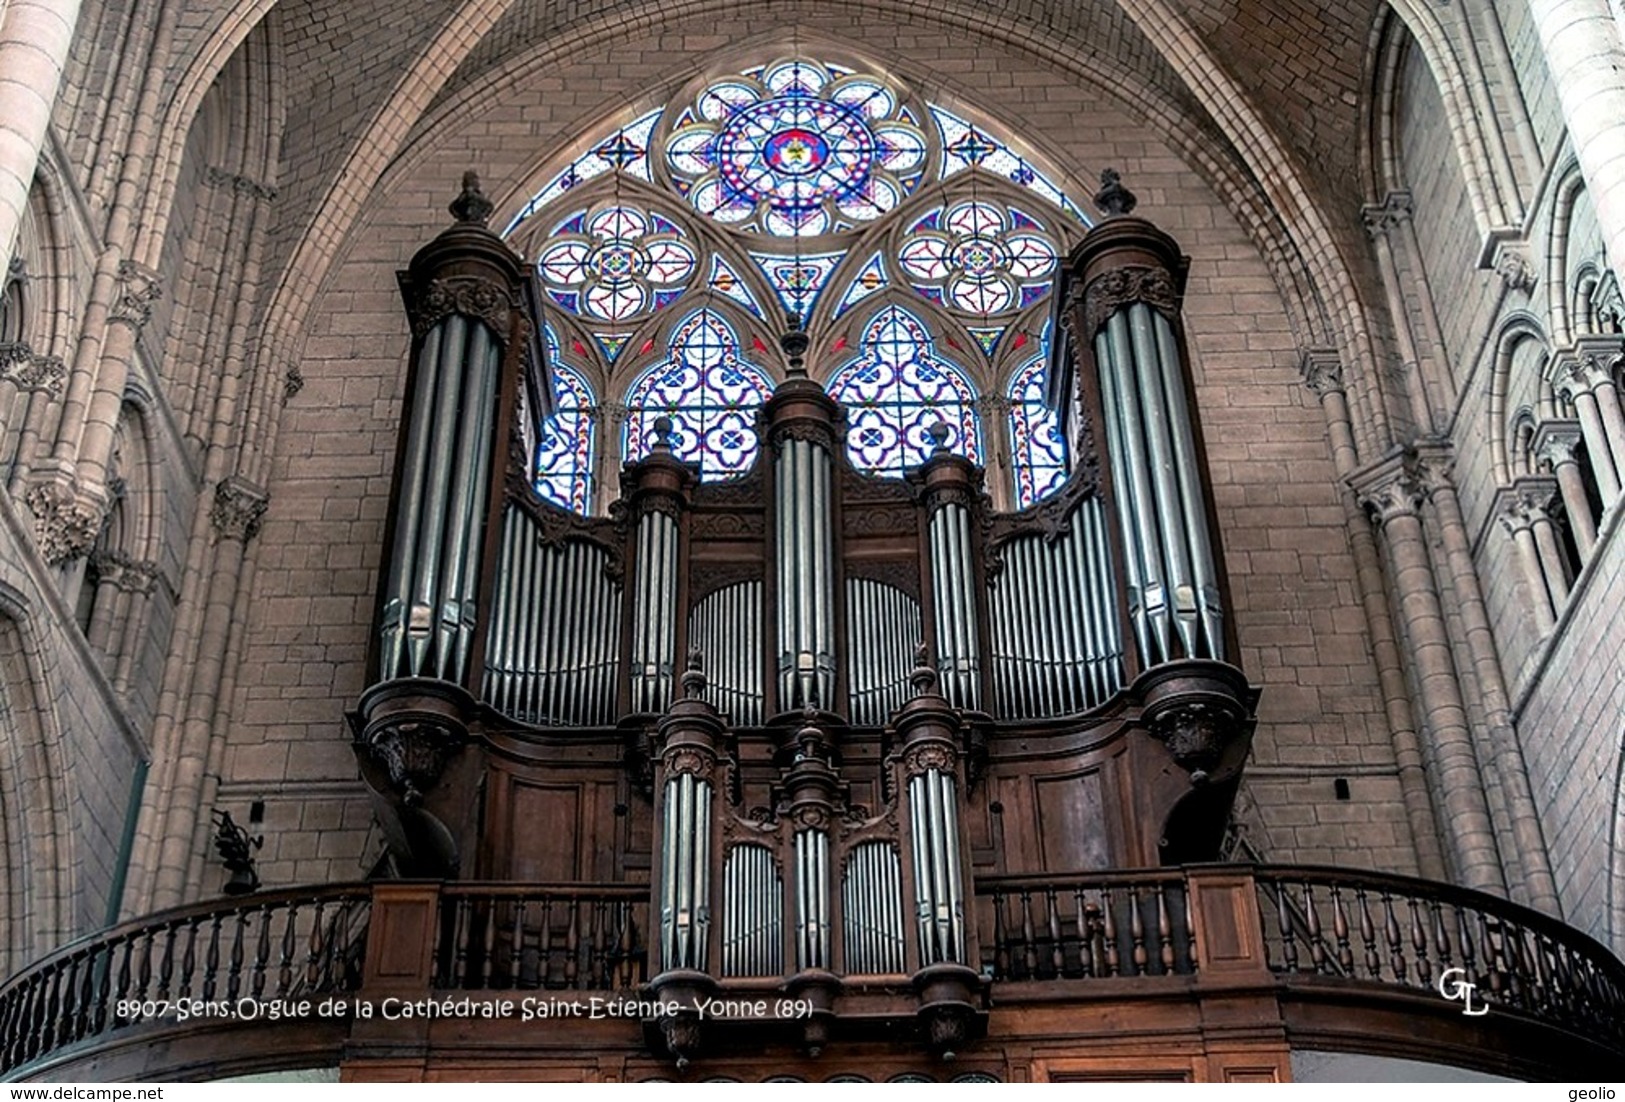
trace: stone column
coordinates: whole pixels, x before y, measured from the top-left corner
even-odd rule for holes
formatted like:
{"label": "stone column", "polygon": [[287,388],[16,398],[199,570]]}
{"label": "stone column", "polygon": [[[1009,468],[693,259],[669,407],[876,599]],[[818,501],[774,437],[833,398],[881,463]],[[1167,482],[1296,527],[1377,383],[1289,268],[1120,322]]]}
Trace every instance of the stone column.
{"label": "stone column", "polygon": [[[1553,367],[1552,376],[1554,383],[1573,403],[1606,512],[1620,495],[1621,475],[1609,438],[1609,428],[1601,407],[1604,395],[1600,395],[1597,386],[1601,374],[1606,373],[1600,356],[1587,352],[1584,341],[1573,349],[1560,354]],[[1617,406],[1617,394],[1610,385],[1606,395]]]}
{"label": "stone column", "polygon": [[1421,434],[1434,432],[1434,403],[1425,382],[1406,296],[1401,285],[1401,272],[1390,235],[1410,220],[1412,207],[1409,192],[1390,193],[1383,205],[1369,205],[1362,209],[1362,220],[1376,250],[1385,294],[1402,364],[1412,423]]}
{"label": "stone column", "polygon": [[[1444,879],[1445,869],[1419,741],[1383,580],[1377,546],[1369,523],[1351,493],[1340,494],[1346,513],[1350,542],[1387,721],[1391,734],[1402,795],[1421,875],[1433,879]],[[1359,464],[1338,354],[1334,349],[1311,349],[1304,354],[1301,369],[1306,387],[1318,397],[1327,422],[1333,461],[1340,476],[1347,477]]]}
{"label": "stone column", "polygon": [[1502,525],[1514,542],[1530,595],[1529,605],[1541,636],[1549,633],[1555,626],[1554,608],[1532,531],[1532,516],[1522,499],[1510,488],[1506,488],[1498,495],[1495,511]]}
{"label": "stone column", "polygon": [[1534,477],[1518,479],[1513,488],[1524,504],[1528,517],[1541,568],[1544,573],[1554,612],[1561,613],[1569,595],[1570,581],[1566,558],[1560,546],[1551,511],[1557,496],[1557,487],[1552,479]]}
{"label": "stone column", "polygon": [[1403,636],[1409,646],[1416,687],[1430,745],[1431,786],[1443,815],[1454,878],[1463,885],[1504,895],[1505,886],[1486,797],[1443,612],[1428,555],[1428,546],[1419,511],[1422,490],[1406,456],[1396,454],[1356,474],[1350,483],[1380,528],[1387,546]]}
{"label": "stone column", "polygon": [[1582,558],[1588,558],[1597,540],[1596,522],[1576,456],[1576,449],[1582,440],[1582,431],[1577,421],[1546,421],[1537,430],[1533,443],[1534,452],[1543,463],[1550,467],[1558,482],[1563,504]]}
{"label": "stone column", "polygon": [[1474,676],[1481,694],[1491,756],[1485,763],[1500,792],[1491,792],[1492,810],[1502,826],[1508,880],[1519,900],[1556,915],[1562,911],[1526,766],[1513,721],[1506,684],[1472,554],[1465,521],[1453,477],[1454,463],[1445,445],[1433,445],[1420,454],[1420,479],[1437,517],[1448,582],[1453,593]]}
{"label": "stone column", "polygon": [[23,216],[80,5],[79,0],[10,0],[0,7],[0,273],[8,268]]}
{"label": "stone column", "polygon": [[1607,245],[1607,253],[1616,268],[1625,261],[1625,40],[1606,0],[1527,0],[1559,100]]}

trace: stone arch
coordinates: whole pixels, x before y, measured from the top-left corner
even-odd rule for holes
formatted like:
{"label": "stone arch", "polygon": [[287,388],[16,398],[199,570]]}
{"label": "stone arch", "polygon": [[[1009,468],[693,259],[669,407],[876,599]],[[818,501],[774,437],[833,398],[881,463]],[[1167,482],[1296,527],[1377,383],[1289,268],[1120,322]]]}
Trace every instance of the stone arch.
{"label": "stone arch", "polygon": [[1615,749],[1613,814],[1610,826],[1609,843],[1609,870],[1607,894],[1607,934],[1610,945],[1616,953],[1625,952],[1625,734]]}
{"label": "stone arch", "polygon": [[[1407,187],[1396,138],[1400,84],[1408,50],[1418,49],[1444,104],[1446,117],[1480,234],[1520,224],[1523,210],[1512,163],[1500,130],[1483,119],[1497,117],[1483,72],[1478,68],[1476,54],[1468,49],[1465,63],[1437,12],[1411,0],[1391,0],[1374,23],[1368,55],[1365,133],[1368,141],[1361,151],[1368,195],[1373,203]],[[1470,29],[1459,25],[1453,33],[1458,36],[1470,35]]]}
{"label": "stone arch", "polygon": [[[1508,444],[1513,435],[1517,411],[1508,412],[1508,403],[1514,392],[1514,371],[1521,347],[1531,340],[1540,351],[1543,364],[1550,351],[1550,343],[1538,319],[1524,310],[1507,315],[1494,337],[1486,412],[1486,433],[1496,485],[1509,485],[1517,473]],[[1541,376],[1538,372],[1531,382],[1538,387]]]}
{"label": "stone arch", "polygon": [[49,689],[51,683],[40,663],[45,652],[24,599],[0,581],[0,697],[0,708],[8,713],[0,728],[0,849],[4,856],[4,888],[0,892],[0,935],[5,941],[4,964],[14,967],[59,946],[72,932],[71,905],[75,864],[61,733]]}

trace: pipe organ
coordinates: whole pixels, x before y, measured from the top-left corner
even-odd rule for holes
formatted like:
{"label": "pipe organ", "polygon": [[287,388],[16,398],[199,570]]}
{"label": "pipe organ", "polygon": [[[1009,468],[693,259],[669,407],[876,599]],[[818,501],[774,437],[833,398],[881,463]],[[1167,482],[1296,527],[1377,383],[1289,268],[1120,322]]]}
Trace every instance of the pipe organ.
{"label": "pipe organ", "polygon": [[[983,1016],[977,877],[1145,867],[1215,855],[1250,740],[1257,693],[1225,659],[1235,652],[1179,317],[1184,266],[1174,242],[1132,213],[1132,198],[1108,180],[1103,219],[1072,255],[1062,316],[1073,352],[1061,398],[1075,469],[1060,492],[1022,513],[995,512],[978,468],[942,448],[901,481],[863,476],[845,459],[843,414],[804,365],[806,334],[786,334],[784,376],[759,416],[763,455],[744,477],[710,484],[674,457],[658,422],[652,454],[623,469],[620,500],[607,517],[578,517],[539,499],[516,414],[530,302],[520,261],[483,224],[490,210],[473,183],[454,207],[458,222],[418,254],[401,280],[414,335],[369,682],[354,718],[358,753],[401,875],[648,885],[650,930],[639,932],[653,996],[686,1007],[737,984],[773,980],[812,1005],[803,1043],[825,1045],[854,979],[905,993],[926,1043],[946,1054],[973,1037]],[[682,1062],[709,1043],[691,1014],[659,1021],[657,1045]]]}

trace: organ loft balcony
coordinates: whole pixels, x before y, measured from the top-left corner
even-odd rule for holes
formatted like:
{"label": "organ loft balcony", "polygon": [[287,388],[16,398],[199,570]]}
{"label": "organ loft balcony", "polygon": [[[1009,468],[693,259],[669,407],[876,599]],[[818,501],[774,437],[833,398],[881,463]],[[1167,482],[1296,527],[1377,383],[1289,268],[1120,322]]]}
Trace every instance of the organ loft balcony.
{"label": "organ loft balcony", "polygon": [[[1015,513],[994,509],[961,421],[922,404],[896,471],[872,459],[887,424],[839,398],[795,315],[782,333],[777,381],[740,368],[725,320],[703,309],[690,320],[736,394],[762,390],[748,414],[708,421],[679,403],[628,411],[638,440],[609,516],[586,516],[539,494],[537,429],[558,403],[535,277],[486,222],[492,210],[470,175],[449,228],[418,252],[400,281],[413,340],[367,680],[351,719],[358,764],[389,845],[388,877],[206,902],[127,923],[57,951],[0,987],[0,1067],[17,1079],[200,1078],[285,1068],[335,1068],[348,1080],[513,1079],[1287,1080],[1295,1052],[1363,1053],[1539,1079],[1601,1074],[1625,1062],[1625,966],[1584,935],[1512,901],[1446,884],[1347,869],[1223,863],[1221,845],[1257,723],[1259,691],[1235,662],[1239,652],[1180,310],[1185,265],[1175,241],[1133,213],[1133,198],[1110,173],[1098,199],[1104,216],[1060,267],[1044,389],[1071,463],[1052,495]],[[694,438],[712,431],[740,468],[724,478],[689,457]],[[907,328],[906,316],[882,311],[875,325]]]}

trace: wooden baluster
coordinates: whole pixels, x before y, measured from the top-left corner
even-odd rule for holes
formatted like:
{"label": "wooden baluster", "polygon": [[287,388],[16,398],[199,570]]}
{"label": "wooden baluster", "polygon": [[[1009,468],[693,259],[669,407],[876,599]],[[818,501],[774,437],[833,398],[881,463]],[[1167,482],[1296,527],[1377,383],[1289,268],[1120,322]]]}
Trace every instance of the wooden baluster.
{"label": "wooden baluster", "polygon": [[635,980],[642,980],[634,975],[634,956],[636,951],[634,914],[632,904],[622,903],[620,907],[620,934],[618,944],[618,962],[616,989],[629,990]]}
{"label": "wooden baluster", "polygon": [[1157,928],[1160,960],[1163,974],[1173,974],[1175,961],[1171,923],[1166,898],[1166,885],[1158,883],[1155,888],[1158,917]]}
{"label": "wooden baluster", "polygon": [[1295,974],[1298,970],[1298,953],[1296,945],[1296,935],[1288,903],[1284,882],[1277,880],[1273,884],[1276,901],[1277,921],[1282,939],[1283,964],[1286,972]]}
{"label": "wooden baluster", "polygon": [[245,957],[245,937],[248,920],[248,912],[240,910],[234,913],[235,921],[233,925],[232,944],[230,949],[227,982],[228,999],[235,1002],[241,991],[242,974]]}
{"label": "wooden baluster", "polygon": [[1075,886],[1073,890],[1075,919],[1080,948],[1079,957],[1082,977],[1091,977],[1095,976],[1094,937],[1094,915],[1086,904],[1081,886]]}
{"label": "wooden baluster", "polygon": [[1120,974],[1117,924],[1113,897],[1110,887],[1103,887],[1101,891],[1102,933],[1105,946],[1106,976],[1115,977]]}
{"label": "wooden baluster", "polygon": [[306,941],[306,950],[304,964],[304,983],[307,990],[318,990],[321,972],[319,959],[324,935],[324,924],[325,900],[317,898],[310,932]]}
{"label": "wooden baluster", "polygon": [[284,996],[290,994],[293,988],[293,970],[296,947],[296,934],[299,909],[298,902],[290,903],[287,910],[279,952],[279,967],[277,987],[277,994]]}
{"label": "wooden baluster", "polygon": [[543,909],[538,938],[538,975],[540,986],[550,986],[552,947],[552,923],[551,919],[552,901],[550,897],[544,897],[542,901]]}
{"label": "wooden baluster", "polygon": [[1192,898],[1193,894],[1187,879],[1183,887],[1183,897],[1184,925],[1183,937],[1186,947],[1190,973],[1197,973],[1199,966],[1197,952],[1197,944],[1194,933],[1193,905]]}
{"label": "wooden baluster", "polygon": [[1550,943],[1545,935],[1536,934],[1534,947],[1535,981],[1538,993],[1538,1003],[1541,1009],[1549,1011],[1557,1009],[1550,960]]}
{"label": "wooden baluster", "polygon": [[1019,893],[1021,912],[1021,930],[1023,953],[1024,971],[1020,978],[1031,979],[1036,977],[1038,964],[1035,929],[1032,920],[1030,890],[1022,889]]}
{"label": "wooden baluster", "polygon": [[1327,970],[1327,957],[1321,923],[1318,913],[1318,905],[1315,899],[1311,883],[1306,880],[1303,884],[1303,901],[1306,923],[1306,940],[1309,946],[1311,963],[1315,974],[1324,974]]}
{"label": "wooden baluster", "polygon": [[98,1031],[94,1024],[96,1000],[96,949],[93,947],[83,955],[75,1025],[75,1040],[79,1039]]}
{"label": "wooden baluster", "polygon": [[127,999],[131,994],[132,963],[131,958],[133,950],[132,935],[127,935],[120,939],[122,950],[115,999],[120,1000]]}
{"label": "wooden baluster", "polygon": [[1065,958],[1056,890],[1048,887],[1044,892],[1047,913],[1049,934],[1051,945],[1051,976],[1058,977],[1066,975]]}
{"label": "wooden baluster", "polygon": [[599,900],[592,904],[591,973],[591,982],[600,989],[609,989],[609,980],[607,962],[608,946],[606,938],[607,916],[607,901]]}
{"label": "wooden baluster", "polygon": [[1334,883],[1330,887],[1334,936],[1337,948],[1337,964],[1342,975],[1353,978],[1355,971],[1354,960],[1350,940],[1350,929],[1340,886]]}
{"label": "wooden baluster", "polygon": [[469,954],[474,935],[473,924],[474,920],[472,899],[465,896],[455,899],[455,985],[457,989],[467,990],[471,988],[469,969]]}
{"label": "wooden baluster", "polygon": [[578,989],[579,969],[579,955],[581,946],[580,929],[580,915],[581,903],[579,899],[571,898],[566,903],[569,909],[569,923],[566,935],[565,956],[565,981],[567,989]]}
{"label": "wooden baluster", "polygon": [[1399,931],[1399,919],[1394,916],[1394,897],[1383,891],[1382,896],[1382,937],[1388,944],[1388,978],[1395,983],[1409,983],[1411,976],[1410,968],[1405,965],[1405,941]]}
{"label": "wooden baluster", "polygon": [[[111,945],[104,945],[100,951],[101,959],[96,969],[97,979],[97,989],[94,1031],[98,1034],[109,1028],[109,1019],[113,1010],[111,996],[113,977],[113,951]],[[116,1018],[113,1024],[117,1024]]]}
{"label": "wooden baluster", "polygon": [[207,947],[205,951],[202,996],[206,1001],[214,1001],[220,956],[220,931],[224,916],[221,912],[216,912],[212,917]]}
{"label": "wooden baluster", "polygon": [[1418,986],[1428,988],[1436,981],[1428,955],[1429,938],[1421,917],[1421,905],[1414,897],[1407,900],[1411,918],[1411,943],[1415,953],[1414,968]]}
{"label": "wooden baluster", "polygon": [[52,968],[50,972],[48,994],[45,1005],[44,1027],[41,1033],[41,1052],[47,1052],[56,1046],[62,1003],[61,983],[62,977],[60,968]]}
{"label": "wooden baluster", "polygon": [[1145,931],[1138,886],[1131,885],[1129,889],[1130,933],[1133,950],[1134,975],[1147,975],[1148,957],[1145,940]]}
{"label": "wooden baluster", "polygon": [[1492,1001],[1500,1001],[1506,987],[1505,964],[1501,951],[1489,927],[1487,916],[1479,910],[1476,914],[1479,934],[1479,949],[1487,971],[1488,988],[1492,996]]}
{"label": "wooden baluster", "polygon": [[994,938],[994,979],[1005,980],[1010,978],[1010,959],[1005,911],[1008,904],[1008,894],[996,889],[993,894]]}
{"label": "wooden baluster", "polygon": [[1457,944],[1460,951],[1461,965],[1464,969],[1466,982],[1480,983],[1480,977],[1474,943],[1471,933],[1469,920],[1466,912],[1457,904],[1453,909],[1456,918],[1457,936]]}
{"label": "wooden baluster", "polygon": [[172,997],[171,984],[173,977],[174,954],[177,924],[171,923],[166,925],[164,946],[160,961],[157,997],[163,1000],[168,1000]]}
{"label": "wooden baluster", "polygon": [[1429,908],[1436,961],[1441,971],[1453,967],[1453,958],[1449,935],[1445,925],[1440,902],[1436,899],[1429,902]]}
{"label": "wooden baluster", "polygon": [[526,900],[521,898],[515,900],[511,907],[513,916],[509,941],[508,977],[507,986],[518,989],[523,983],[525,944],[526,933],[524,920],[526,908]]}
{"label": "wooden baluster", "polygon": [[272,911],[270,903],[264,903],[260,909],[260,923],[252,975],[251,991],[254,999],[262,999],[264,994],[265,976],[270,957],[271,943],[270,931]]}

